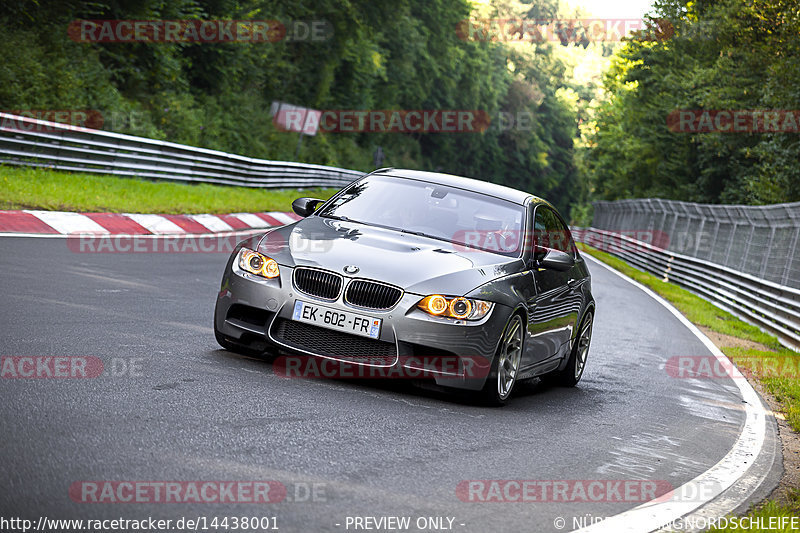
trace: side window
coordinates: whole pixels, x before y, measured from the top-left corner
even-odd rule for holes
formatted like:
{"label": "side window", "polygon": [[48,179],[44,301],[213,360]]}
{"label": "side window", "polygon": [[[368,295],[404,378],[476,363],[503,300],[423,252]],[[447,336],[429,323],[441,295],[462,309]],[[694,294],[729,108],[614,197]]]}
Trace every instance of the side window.
{"label": "side window", "polygon": [[544,209],[537,206],[534,219],[534,247],[549,247],[546,230],[546,223],[543,215]]}
{"label": "side window", "polygon": [[569,231],[552,209],[545,206],[537,206],[534,224],[534,234],[536,246],[541,247],[559,250],[575,255],[576,248]]}

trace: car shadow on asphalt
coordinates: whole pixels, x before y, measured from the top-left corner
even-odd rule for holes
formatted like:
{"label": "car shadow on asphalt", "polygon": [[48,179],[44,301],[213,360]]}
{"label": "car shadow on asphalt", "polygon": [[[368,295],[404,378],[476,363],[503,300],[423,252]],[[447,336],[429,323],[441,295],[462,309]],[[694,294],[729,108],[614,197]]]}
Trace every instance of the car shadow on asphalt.
{"label": "car shadow on asphalt", "polygon": [[[411,398],[425,399],[443,403],[474,407],[490,408],[480,402],[478,391],[472,391],[445,387],[438,385],[432,380],[406,379],[390,379],[307,377],[293,377],[289,379],[316,381],[329,381],[355,389],[368,390],[374,393],[399,394]],[[543,398],[583,397],[585,393],[580,387],[570,388],[561,387],[536,378],[519,381],[516,385],[506,408],[530,408],[540,404]],[[276,374],[273,370],[273,363],[276,356],[271,355],[255,356],[239,354],[222,349],[217,349],[210,354],[216,357],[223,357],[233,360],[250,360],[257,364],[256,368],[262,367],[265,372]]]}

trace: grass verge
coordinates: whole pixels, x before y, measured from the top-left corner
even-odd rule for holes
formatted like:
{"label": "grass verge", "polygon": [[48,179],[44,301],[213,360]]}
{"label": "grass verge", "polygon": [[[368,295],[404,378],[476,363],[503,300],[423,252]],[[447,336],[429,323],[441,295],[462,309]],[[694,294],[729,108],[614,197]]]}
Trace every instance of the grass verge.
{"label": "grass verge", "polygon": [[206,184],[188,184],[82,173],[73,173],[40,168],[0,166],[0,209],[31,209],[88,212],[116,212],[182,214],[278,211],[291,211],[291,201],[300,196],[309,196],[327,199],[338,189],[256,189]]}
{"label": "grass verge", "polygon": [[[776,416],[783,416],[793,431],[800,431],[800,355],[782,346],[774,336],[768,334],[682,288],[638,269],[612,255],[579,242],[578,247],[584,252],[602,261],[613,268],[648,287],[671,303],[692,322],[705,330],[719,334],[716,341],[721,350],[752,380],[756,380],[779,404],[782,412],[776,412]],[[755,507],[745,516],[754,519],[763,518],[766,525],[769,517],[792,517],[800,515],[800,490],[796,487],[789,487],[785,492],[785,501],[768,500]],[[741,531],[742,529],[727,528],[712,531]],[[778,528],[764,531],[791,531]],[[757,527],[748,531],[762,531]]]}
{"label": "grass verge", "polygon": [[[730,524],[725,528],[713,528],[708,530],[721,533],[740,533],[744,531],[752,532],[791,533],[798,531],[796,527],[792,528],[791,518],[795,518],[794,526],[798,525],[796,518],[800,509],[800,494],[795,489],[790,496],[789,504],[781,504],[773,500],[765,501],[757,508],[744,515],[744,521],[740,518],[738,524]],[[782,527],[778,518],[786,518],[786,527]],[[774,527],[769,526],[771,518],[774,522]],[[756,526],[761,523],[763,527]],[[751,524],[755,527],[747,527]]]}

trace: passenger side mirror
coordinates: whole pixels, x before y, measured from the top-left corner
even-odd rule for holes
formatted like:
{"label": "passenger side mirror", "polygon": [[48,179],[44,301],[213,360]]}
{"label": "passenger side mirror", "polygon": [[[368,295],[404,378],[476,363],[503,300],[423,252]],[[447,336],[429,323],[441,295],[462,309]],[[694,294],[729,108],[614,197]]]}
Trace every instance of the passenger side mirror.
{"label": "passenger side mirror", "polygon": [[564,271],[568,270],[574,266],[575,261],[572,255],[562,251],[552,249],[548,249],[543,258],[538,263],[538,267],[560,271]]}
{"label": "passenger side mirror", "polygon": [[293,201],[292,206],[293,211],[298,215],[302,217],[306,217],[314,212],[318,205],[324,202],[324,200],[306,197],[302,197]]}

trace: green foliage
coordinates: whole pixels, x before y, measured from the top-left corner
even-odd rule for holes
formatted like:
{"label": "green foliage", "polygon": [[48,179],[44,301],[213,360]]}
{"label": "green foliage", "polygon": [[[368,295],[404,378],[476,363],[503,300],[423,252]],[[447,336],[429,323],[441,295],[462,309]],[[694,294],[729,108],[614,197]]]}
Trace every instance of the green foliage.
{"label": "green foliage", "polygon": [[[409,167],[461,174],[522,188],[550,200],[565,212],[576,197],[577,171],[572,159],[576,122],[572,106],[557,95],[564,84],[564,67],[553,55],[549,45],[516,47],[458,38],[457,24],[470,18],[474,8],[468,0],[319,0],[311,3],[282,0],[159,0],[96,2],[65,1],[13,3],[0,7],[0,21],[6,30],[0,37],[0,109],[99,109],[106,118],[105,129],[270,159],[294,160],[298,135],[275,130],[268,109],[274,100],[320,109],[481,110],[493,120],[493,126],[483,133],[330,133],[304,138],[298,160],[371,171],[374,151],[379,145],[386,155],[384,166]],[[68,39],[67,25],[75,19],[276,19],[282,22],[324,20],[333,28],[333,37],[326,42],[224,43],[82,43]],[[495,0],[488,8],[502,16],[553,16],[558,5],[552,0],[535,4],[514,0]],[[535,119],[530,127],[505,129],[496,124],[500,112],[529,112]]]}
{"label": "green foliage", "polygon": [[[707,530],[716,533],[740,533],[745,530],[754,533],[790,533],[797,530],[792,527],[792,519],[797,517],[800,510],[800,491],[792,487],[788,492],[785,502],[773,500],[768,500],[752,507],[738,522],[729,519],[727,528],[714,527]],[[770,517],[785,517],[785,521],[777,520],[770,524]],[[720,519],[719,523],[724,524]]]}
{"label": "green foliage", "polygon": [[760,204],[800,200],[800,170],[797,165],[800,142],[796,133],[708,133],[674,132],[667,127],[667,115],[675,110],[796,110],[800,101],[800,15],[793,0],[720,1],[658,0],[653,17],[661,19],[660,26],[675,29],[672,37],[657,41],[632,39],[617,53],[605,78],[606,100],[600,108],[587,156],[584,177],[599,198],[658,197],[700,202]]}

